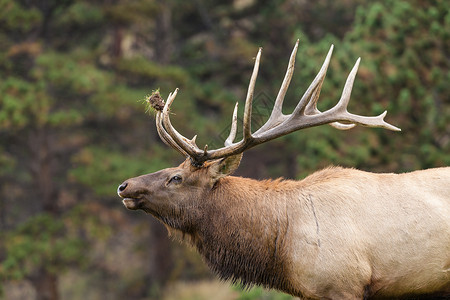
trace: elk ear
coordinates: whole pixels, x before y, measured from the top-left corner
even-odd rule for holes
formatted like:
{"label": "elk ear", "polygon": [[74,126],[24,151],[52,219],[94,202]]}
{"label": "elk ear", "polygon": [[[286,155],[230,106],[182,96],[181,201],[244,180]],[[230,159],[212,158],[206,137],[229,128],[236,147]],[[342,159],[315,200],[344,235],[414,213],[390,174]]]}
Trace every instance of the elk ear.
{"label": "elk ear", "polygon": [[238,167],[242,158],[242,154],[243,153],[239,154],[220,159],[211,163],[209,167],[209,172],[213,179],[216,180],[227,176],[233,173]]}

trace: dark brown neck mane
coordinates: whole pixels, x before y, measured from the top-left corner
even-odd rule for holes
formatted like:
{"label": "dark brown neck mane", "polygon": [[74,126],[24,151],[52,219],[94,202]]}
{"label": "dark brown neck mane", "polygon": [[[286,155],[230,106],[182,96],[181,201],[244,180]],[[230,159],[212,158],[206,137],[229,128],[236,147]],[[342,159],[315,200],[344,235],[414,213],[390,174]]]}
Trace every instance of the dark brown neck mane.
{"label": "dark brown neck mane", "polygon": [[[286,247],[284,237],[287,231],[288,223],[284,197],[279,197],[282,192],[290,192],[289,186],[295,185],[296,182],[279,180],[257,181],[245,178],[230,177],[222,178],[207,197],[201,210],[198,229],[191,233],[192,242],[198,250],[205,258],[210,268],[223,279],[239,282],[245,286],[261,285],[286,291],[294,289],[287,280],[285,255]],[[279,204],[274,206],[271,199],[275,199],[273,193],[278,193]]]}

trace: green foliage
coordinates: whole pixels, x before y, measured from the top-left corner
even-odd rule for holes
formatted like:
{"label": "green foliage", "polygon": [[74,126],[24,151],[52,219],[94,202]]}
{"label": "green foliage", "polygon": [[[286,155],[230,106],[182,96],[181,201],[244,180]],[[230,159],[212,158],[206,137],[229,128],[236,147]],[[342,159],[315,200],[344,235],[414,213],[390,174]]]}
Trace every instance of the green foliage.
{"label": "green foliage", "polygon": [[140,100],[145,93],[147,89],[131,89],[127,86],[123,84],[112,84],[105,90],[101,92],[93,94],[88,100],[89,104],[94,107],[86,112],[92,114],[101,119],[111,119],[115,118],[122,119],[127,119],[132,115],[134,111],[141,113],[143,112]]}
{"label": "green foliage", "polygon": [[152,18],[153,16],[159,12],[158,5],[154,2],[158,1],[138,0],[134,1],[127,1],[119,2],[115,5],[105,7],[105,14],[108,19],[114,23],[123,25],[128,24],[132,24],[144,22],[148,21],[148,18]]}
{"label": "green foliage", "polygon": [[119,60],[116,66],[118,72],[123,72],[123,74],[128,76],[127,80],[133,83],[137,81],[155,82],[157,80],[171,81],[175,85],[182,87],[186,85],[188,81],[188,75],[182,68],[175,66],[162,66],[147,59],[143,57],[134,57],[128,59],[122,58],[124,59]]}
{"label": "green foliage", "polygon": [[48,117],[49,107],[49,100],[46,96],[42,86],[33,84],[20,78],[10,77],[0,83],[0,92],[3,96],[0,100],[0,128],[4,129],[15,130],[20,129],[28,125],[31,117],[33,122],[35,122],[37,126],[41,126],[46,123]]}
{"label": "green foliage", "polygon": [[[448,39],[448,5],[443,1],[436,1],[425,4],[419,1],[383,1],[364,8],[358,9],[355,22],[355,29],[348,36],[348,42],[365,41],[355,44],[365,57],[366,64],[370,73],[365,74],[368,80],[364,80],[364,88],[355,91],[355,97],[364,98],[373,103],[385,102],[391,115],[398,116],[400,126],[403,130],[403,145],[395,145],[397,158],[394,153],[389,153],[389,160],[399,160],[398,169],[421,168],[448,164],[448,156],[450,145],[442,140],[448,131],[450,120],[450,107],[444,104],[450,92],[446,79],[449,65],[445,57],[444,43],[439,42]],[[418,159],[411,165],[412,161],[402,161],[401,155],[407,153],[416,153]],[[433,35],[427,30],[433,27]],[[423,145],[417,149],[417,142]]]}
{"label": "green foliage", "polygon": [[48,214],[40,214],[28,220],[19,226],[13,231],[7,233],[2,236],[6,255],[6,259],[0,263],[0,277],[4,280],[20,280],[30,276],[37,275],[40,269],[44,268],[51,273],[57,273],[65,270],[73,264],[80,266],[86,263],[86,242],[77,236],[67,235],[66,222],[70,222],[70,219],[62,218],[56,218]]}
{"label": "green foliage", "polygon": [[[358,7],[353,28],[340,40],[328,35],[316,44],[307,44],[300,48],[298,62],[301,66],[294,76],[292,85],[306,88],[316,73],[330,44],[335,44],[335,49],[319,102],[319,108],[323,110],[335,104],[339,98],[344,84],[344,79],[359,55],[363,58],[353,90],[349,108],[350,112],[365,115],[377,115],[388,109],[388,114],[386,120],[402,128],[402,133],[394,133],[383,130],[352,130],[342,134],[333,129],[320,128],[312,131],[312,135],[305,137],[294,134],[294,138],[301,145],[302,153],[297,159],[299,166],[306,169],[299,174],[302,177],[313,170],[326,166],[330,163],[382,171],[401,171],[438,166],[448,165],[450,149],[448,141],[448,130],[450,122],[450,106],[444,104],[450,93],[449,87],[446,81],[449,65],[445,58],[444,41],[449,33],[447,24],[448,6],[444,1],[426,3],[418,1],[387,1],[369,3]],[[434,25],[435,34],[431,35],[427,29]]]}
{"label": "green foliage", "polygon": [[79,111],[73,108],[64,108],[60,110],[52,112],[52,106],[55,100],[49,95],[46,92],[42,82],[37,84],[26,81],[20,78],[9,77],[4,81],[0,82],[0,91],[3,96],[0,100],[0,129],[19,130],[31,124],[38,127],[43,127],[44,125],[57,126],[66,126],[72,124],[76,124],[80,122],[82,117]]}
{"label": "green foliage", "polygon": [[55,25],[63,27],[72,26],[88,27],[101,25],[104,20],[104,14],[100,7],[94,5],[88,2],[78,1],[80,2],[76,2],[72,5],[56,20]]}
{"label": "green foliage", "polygon": [[77,53],[67,55],[65,54],[48,52],[39,56],[36,60],[37,65],[33,72],[34,77],[39,80],[43,80],[52,88],[56,94],[70,95],[73,97],[79,97],[88,96],[99,91],[103,91],[112,84],[111,80],[111,76],[107,73],[98,69],[91,61],[83,57],[77,57]]}
{"label": "green foliage", "polygon": [[42,16],[40,12],[34,7],[30,8],[26,8],[20,5],[18,1],[10,0],[0,0],[0,24],[11,30],[23,33],[29,32],[37,26],[39,26],[42,21]]}
{"label": "green foliage", "polygon": [[235,290],[240,292],[240,294],[237,300],[286,300],[295,299],[291,296],[286,294],[273,291],[269,291],[264,289],[260,287],[254,287],[248,290],[243,290],[241,286],[240,288],[238,285],[234,287]]}
{"label": "green foliage", "polygon": [[153,151],[137,156],[126,156],[121,153],[112,151],[111,149],[107,149],[96,147],[90,147],[82,150],[73,158],[74,168],[71,169],[69,173],[71,177],[78,182],[93,189],[97,195],[102,196],[114,194],[117,187],[119,178],[123,179],[157,171],[167,166],[164,160],[161,159],[163,150],[157,147],[153,147]]}

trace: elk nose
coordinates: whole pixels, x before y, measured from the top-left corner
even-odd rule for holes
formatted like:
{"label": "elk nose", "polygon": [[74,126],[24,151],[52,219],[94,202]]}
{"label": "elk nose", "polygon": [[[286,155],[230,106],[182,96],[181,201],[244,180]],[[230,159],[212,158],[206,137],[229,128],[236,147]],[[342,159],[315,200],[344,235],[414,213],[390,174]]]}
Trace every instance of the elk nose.
{"label": "elk nose", "polygon": [[120,197],[120,193],[124,191],[128,185],[128,184],[129,183],[125,182],[123,183],[118,187],[117,192]]}

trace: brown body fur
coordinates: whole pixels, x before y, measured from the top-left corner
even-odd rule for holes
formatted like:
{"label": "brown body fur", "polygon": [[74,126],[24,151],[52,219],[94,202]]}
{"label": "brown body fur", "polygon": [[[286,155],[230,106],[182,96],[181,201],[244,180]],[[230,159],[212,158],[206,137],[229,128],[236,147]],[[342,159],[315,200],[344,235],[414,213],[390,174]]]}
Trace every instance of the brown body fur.
{"label": "brown body fur", "polygon": [[[242,282],[246,285],[258,284],[310,299],[392,299],[398,297],[432,294],[450,295],[450,168],[433,169],[403,174],[374,174],[352,169],[330,168],[315,173],[301,181],[285,180],[273,180],[259,181],[227,175],[235,169],[228,170],[221,160],[196,169],[186,162],[179,166],[128,180],[120,194],[129,209],[142,209],[162,221],[172,233],[181,232],[205,258],[209,266],[223,279]],[[172,178],[177,173],[183,180],[174,185]]]}

